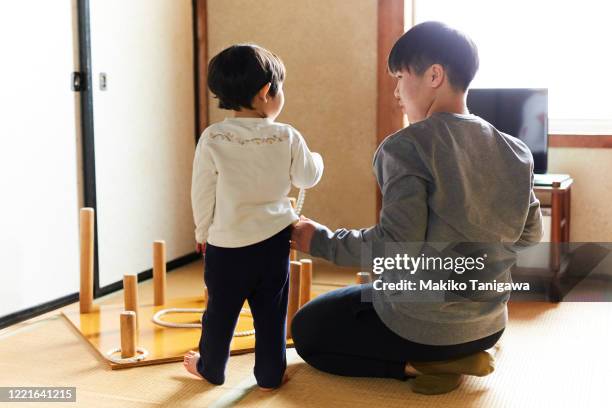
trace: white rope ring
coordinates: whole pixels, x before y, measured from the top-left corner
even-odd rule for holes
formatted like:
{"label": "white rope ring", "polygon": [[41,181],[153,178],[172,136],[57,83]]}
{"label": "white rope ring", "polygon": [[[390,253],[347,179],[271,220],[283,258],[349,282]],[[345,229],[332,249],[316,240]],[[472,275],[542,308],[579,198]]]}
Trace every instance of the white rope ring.
{"label": "white rope ring", "polygon": [[[152,322],[160,326],[171,328],[201,328],[202,326],[201,322],[199,323],[175,323],[163,321],[161,318],[163,316],[170,313],[198,313],[202,314],[205,309],[189,308],[171,308],[158,311],[152,318]],[[233,335],[235,337],[241,337],[250,336],[255,334],[255,330],[253,329],[251,330],[239,331],[235,331]],[[250,311],[247,309],[241,309],[241,315],[248,315],[252,316]]]}
{"label": "white rope ring", "polygon": [[144,348],[138,347],[136,350],[137,352],[135,356],[127,358],[113,357],[114,354],[121,352],[121,348],[116,348],[108,351],[106,354],[107,359],[115,363],[121,364],[128,363],[137,362],[145,359],[150,353]]}

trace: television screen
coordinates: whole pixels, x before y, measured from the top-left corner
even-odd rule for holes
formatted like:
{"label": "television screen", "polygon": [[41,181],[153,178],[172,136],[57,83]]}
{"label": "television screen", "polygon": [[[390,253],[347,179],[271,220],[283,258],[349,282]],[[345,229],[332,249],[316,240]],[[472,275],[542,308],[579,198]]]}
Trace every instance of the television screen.
{"label": "television screen", "polygon": [[534,158],[534,172],[542,174],[547,172],[548,124],[548,89],[507,88],[493,89],[474,88],[469,90],[467,98],[467,106],[470,113],[479,116],[491,124],[500,131],[522,140],[530,149]]}

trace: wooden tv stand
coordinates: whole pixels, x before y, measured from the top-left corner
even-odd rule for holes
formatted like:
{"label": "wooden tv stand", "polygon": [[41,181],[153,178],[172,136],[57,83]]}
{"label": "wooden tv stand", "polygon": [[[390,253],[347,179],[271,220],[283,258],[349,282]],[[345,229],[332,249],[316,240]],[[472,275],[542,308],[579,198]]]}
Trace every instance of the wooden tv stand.
{"label": "wooden tv stand", "polygon": [[[561,288],[561,277],[569,262],[567,254],[567,249],[568,245],[563,245],[570,242],[571,198],[571,188],[574,180],[566,175],[559,175],[559,180],[555,180],[555,175],[550,175],[550,185],[535,185],[533,189],[537,196],[549,198],[549,204],[543,204],[542,208],[550,208],[551,214],[551,227],[549,268],[544,269],[540,268],[538,274],[545,273],[552,275],[548,289],[548,299],[554,302],[562,301],[563,295]],[[518,268],[518,273],[524,268]],[[543,242],[549,241],[546,237]]]}

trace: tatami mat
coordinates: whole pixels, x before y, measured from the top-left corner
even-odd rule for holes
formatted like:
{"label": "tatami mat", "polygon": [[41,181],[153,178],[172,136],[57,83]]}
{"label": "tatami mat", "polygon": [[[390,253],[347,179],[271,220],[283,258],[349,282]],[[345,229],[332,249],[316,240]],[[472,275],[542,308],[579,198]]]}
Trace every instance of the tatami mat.
{"label": "tatami mat", "polygon": [[[181,363],[175,363],[111,371],[94,351],[57,312],[12,327],[0,332],[0,386],[77,386],[77,403],[64,406],[103,407],[135,407],[172,406],[217,407],[226,406],[278,408],[283,407],[403,407],[412,406],[445,407],[599,407],[612,406],[609,369],[612,365],[612,352],[608,349],[612,341],[612,305],[607,303],[516,303],[510,307],[510,323],[502,339],[495,373],[485,378],[468,378],[457,391],[441,396],[424,396],[411,393],[408,382],[380,379],[339,377],[320,372],[305,364],[291,349],[288,354],[290,381],[279,390],[265,394],[255,387],[252,375],[253,354],[230,357],[225,385],[214,387],[185,373]],[[169,287],[183,295],[192,295],[201,281],[200,268],[192,266],[168,275]],[[119,293],[104,300],[109,303],[120,297]],[[19,407],[48,405],[19,403]],[[146,295],[147,282],[142,285],[143,299]],[[55,408],[62,404],[49,403]]]}

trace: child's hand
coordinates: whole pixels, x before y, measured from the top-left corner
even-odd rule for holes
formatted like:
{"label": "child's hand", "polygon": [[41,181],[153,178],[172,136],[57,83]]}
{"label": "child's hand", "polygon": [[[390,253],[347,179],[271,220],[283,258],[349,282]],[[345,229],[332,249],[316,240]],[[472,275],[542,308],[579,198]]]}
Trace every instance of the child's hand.
{"label": "child's hand", "polygon": [[206,248],[206,243],[197,243],[196,246],[196,253],[204,255]]}
{"label": "child's hand", "polygon": [[317,223],[301,215],[299,222],[292,227],[291,244],[291,248],[306,253],[310,253],[310,244],[315,231]]}

